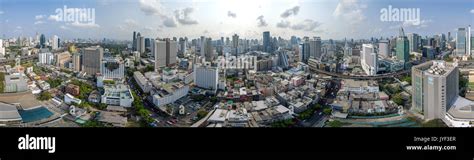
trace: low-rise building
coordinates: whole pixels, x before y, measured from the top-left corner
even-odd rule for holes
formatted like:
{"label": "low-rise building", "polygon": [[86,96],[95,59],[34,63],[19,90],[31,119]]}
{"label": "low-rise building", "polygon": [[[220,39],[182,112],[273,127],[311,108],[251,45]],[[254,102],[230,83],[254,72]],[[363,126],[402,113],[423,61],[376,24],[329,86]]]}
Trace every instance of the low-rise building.
{"label": "low-rise building", "polygon": [[153,100],[153,104],[158,107],[161,106],[173,103],[177,100],[187,95],[189,91],[189,86],[181,83],[173,83],[169,84],[162,84],[160,88],[161,89],[154,90],[152,94]]}
{"label": "low-rise building", "polygon": [[145,77],[143,74],[138,71],[135,71],[133,76],[135,80],[138,85],[142,90],[145,93],[149,93],[152,88],[153,87],[151,82],[146,78]]}
{"label": "low-rise building", "polygon": [[65,88],[65,92],[70,94],[74,96],[78,96],[80,93],[80,87],[76,85],[72,84],[68,84]]}
{"label": "low-rise building", "polygon": [[450,108],[446,114],[445,119],[444,119],[450,127],[474,127],[474,102],[465,98],[458,96],[454,102],[454,104]]}
{"label": "low-rise building", "polygon": [[114,105],[126,107],[132,107],[133,97],[130,90],[130,89],[128,85],[120,84],[116,85],[105,85],[104,88],[104,93],[101,97],[101,103],[102,103],[110,105]]}
{"label": "low-rise building", "polygon": [[64,96],[64,102],[67,104],[71,104],[73,102],[77,104],[79,104],[83,101],[79,99],[74,97],[74,96],[68,93],[65,95]]}
{"label": "low-rise building", "polygon": [[5,75],[4,77],[5,81],[5,85],[4,92],[22,92],[28,90],[27,80],[26,79],[22,74],[18,73],[14,73],[14,74]]}

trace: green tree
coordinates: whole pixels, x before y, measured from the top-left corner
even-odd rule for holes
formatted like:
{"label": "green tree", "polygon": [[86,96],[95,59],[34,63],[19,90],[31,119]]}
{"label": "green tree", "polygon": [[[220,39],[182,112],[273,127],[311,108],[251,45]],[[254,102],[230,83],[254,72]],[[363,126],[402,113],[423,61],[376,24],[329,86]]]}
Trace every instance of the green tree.
{"label": "green tree", "polygon": [[398,105],[403,105],[404,103],[403,98],[401,94],[402,93],[398,93],[394,95],[393,94],[392,101],[394,102]]}
{"label": "green tree", "polygon": [[330,115],[332,111],[332,109],[330,108],[325,108],[324,110],[323,108],[323,113],[327,115]]}
{"label": "green tree", "polygon": [[0,93],[3,93],[4,91],[5,86],[4,82],[5,80],[5,76],[3,72],[0,72]]}
{"label": "green tree", "polygon": [[403,77],[402,77],[401,81],[405,81],[409,83],[411,86],[411,76],[405,76]]}
{"label": "green tree", "polygon": [[57,78],[51,78],[45,81],[48,83],[49,83],[51,88],[55,88],[61,85],[62,81],[61,79]]}
{"label": "green tree", "polygon": [[103,84],[111,84],[111,85],[115,84],[115,81],[111,80],[103,80]]}
{"label": "green tree", "polygon": [[39,94],[37,99],[41,101],[45,101],[51,99],[52,97],[50,93],[46,91],[44,91]]}
{"label": "green tree", "polygon": [[202,109],[198,111],[197,114],[198,119],[201,119],[205,117],[205,116],[209,113],[205,110]]}

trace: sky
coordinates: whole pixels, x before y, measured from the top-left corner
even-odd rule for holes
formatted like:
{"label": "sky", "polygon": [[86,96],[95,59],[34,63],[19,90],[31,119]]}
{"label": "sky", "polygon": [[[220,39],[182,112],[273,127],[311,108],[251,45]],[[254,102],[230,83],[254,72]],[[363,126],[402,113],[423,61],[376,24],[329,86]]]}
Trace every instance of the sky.
{"label": "sky", "polygon": [[[231,37],[234,33],[243,38],[251,38],[262,39],[262,31],[270,31],[272,36],[279,36],[287,39],[291,36],[310,37],[318,36],[324,39],[337,39],[352,38],[357,39],[375,37],[388,37],[398,35],[398,30],[402,26],[406,33],[417,33],[421,35],[431,35],[450,32],[454,33],[456,28],[463,27],[474,24],[474,0],[468,0],[40,0],[0,0],[0,37],[7,38],[21,36],[29,37],[39,33],[49,37],[56,35],[63,39],[82,38],[100,39],[104,38],[122,40],[132,40],[133,31],[140,32],[143,36],[152,38],[161,37],[188,37],[193,38],[205,36],[215,39],[222,37]],[[381,21],[381,10],[389,7],[401,9],[406,8],[420,9],[419,17],[420,23],[415,24],[408,21]],[[64,5],[68,8],[87,8],[95,10],[94,24],[90,21],[70,22],[60,18],[57,14],[57,10],[64,10]]]}

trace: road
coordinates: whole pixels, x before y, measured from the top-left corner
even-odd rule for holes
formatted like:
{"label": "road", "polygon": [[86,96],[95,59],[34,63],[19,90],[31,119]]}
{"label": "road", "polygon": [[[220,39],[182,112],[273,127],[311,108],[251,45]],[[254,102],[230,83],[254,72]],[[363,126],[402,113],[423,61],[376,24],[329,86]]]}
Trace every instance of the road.
{"label": "road", "polygon": [[338,78],[347,79],[366,80],[374,80],[379,79],[390,78],[397,75],[400,75],[409,73],[412,70],[403,70],[401,71],[384,74],[380,74],[373,76],[356,76],[339,74],[339,73],[330,72],[318,69],[311,69],[311,70],[316,72],[317,73],[323,74]]}
{"label": "road", "polygon": [[[26,61],[34,59],[37,59],[38,57],[38,55],[37,54],[33,54],[35,55],[25,56],[20,57],[21,59],[21,61],[25,61],[26,59]],[[3,59],[1,60],[0,61],[0,65],[2,65],[6,64],[10,62],[14,62],[16,60],[14,59]]]}
{"label": "road", "polygon": [[327,121],[328,117],[328,115],[326,115],[322,112],[324,108],[328,108],[328,104],[332,103],[333,99],[336,98],[337,93],[340,87],[340,82],[337,80],[333,80],[327,84],[326,89],[326,93],[324,97],[318,102],[322,107],[323,105],[323,109],[317,110],[314,112],[310,118],[301,123],[302,126],[307,127],[321,127],[323,126],[325,121]]}

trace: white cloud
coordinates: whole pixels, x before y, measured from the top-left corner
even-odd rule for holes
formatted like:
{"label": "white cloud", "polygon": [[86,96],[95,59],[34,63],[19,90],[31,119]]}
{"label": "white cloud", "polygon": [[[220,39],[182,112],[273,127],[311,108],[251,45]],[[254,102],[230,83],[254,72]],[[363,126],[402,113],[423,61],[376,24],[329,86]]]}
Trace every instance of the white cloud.
{"label": "white cloud", "polygon": [[4,11],[0,11],[0,15],[4,14],[5,12]]}
{"label": "white cloud", "polygon": [[58,15],[50,15],[48,18],[48,20],[55,21],[60,21],[60,19]]}
{"label": "white cloud", "polygon": [[45,15],[36,15],[35,18],[35,20],[40,20],[46,17]]}
{"label": "white cloud", "polygon": [[43,24],[46,22],[41,19],[43,19],[47,16],[45,15],[36,15],[35,18],[36,22],[35,20],[34,25]]}
{"label": "white cloud", "polygon": [[366,19],[365,15],[361,12],[366,8],[368,7],[366,5],[361,3],[357,0],[340,0],[336,8],[333,13],[333,17],[339,18],[345,21],[347,21],[353,25],[358,24]]}
{"label": "white cloud", "polygon": [[405,28],[409,28],[420,29],[428,27],[428,24],[432,23],[434,21],[430,19],[424,19],[426,20],[421,20],[419,23],[414,21],[405,21],[399,24],[390,26],[387,28],[392,29],[399,29],[401,27]]}
{"label": "white cloud", "polygon": [[162,13],[163,9],[162,5],[160,1],[161,0],[139,0],[140,9],[147,15],[163,15]]}
{"label": "white cloud", "polygon": [[33,24],[37,25],[40,24],[44,24],[46,22],[42,21],[37,21]]}
{"label": "white cloud", "polygon": [[166,27],[172,28],[177,27],[177,23],[175,19],[172,17],[166,17],[163,21],[163,25]]}
{"label": "white cloud", "polygon": [[70,29],[70,28],[63,25],[62,26],[61,24],[60,29],[66,30]]}
{"label": "white cloud", "polygon": [[471,8],[470,13],[474,14],[474,9],[472,9]]}
{"label": "white cloud", "polygon": [[175,10],[175,17],[180,24],[185,25],[189,25],[198,24],[198,21],[191,18],[191,14],[194,10],[194,8],[189,7],[181,10]]}
{"label": "white cloud", "polygon": [[123,31],[128,30],[134,29],[135,28],[138,26],[138,22],[134,21],[136,20],[130,19],[125,19],[123,23],[119,25],[118,24],[119,29]]}
{"label": "white cloud", "polygon": [[264,20],[264,16],[262,15],[257,18],[258,22],[258,27],[263,27],[268,26],[268,23]]}
{"label": "white cloud", "polygon": [[404,26],[402,27],[410,27],[423,28],[427,27],[429,23],[432,23],[432,20],[430,19],[426,20],[422,20],[418,22],[416,21],[404,21],[402,25]]}
{"label": "white cloud", "polygon": [[71,23],[66,25],[68,25],[79,28],[91,29],[94,28],[100,28],[100,25],[91,23],[82,23],[75,22]]}
{"label": "white cloud", "polygon": [[321,23],[310,19],[307,19],[303,21],[291,26],[291,29],[296,30],[313,31],[321,25]]}
{"label": "white cloud", "polygon": [[277,27],[280,28],[287,28],[291,26],[289,25],[291,25],[289,21],[283,20],[281,22],[277,23]]}
{"label": "white cloud", "polygon": [[282,18],[286,18],[292,15],[297,15],[300,9],[300,8],[299,6],[295,6],[295,7],[288,9],[280,15]]}
{"label": "white cloud", "polygon": [[234,13],[230,11],[228,11],[227,16],[229,17],[236,18],[237,17],[236,13]]}

